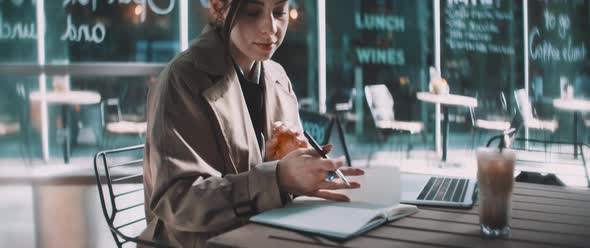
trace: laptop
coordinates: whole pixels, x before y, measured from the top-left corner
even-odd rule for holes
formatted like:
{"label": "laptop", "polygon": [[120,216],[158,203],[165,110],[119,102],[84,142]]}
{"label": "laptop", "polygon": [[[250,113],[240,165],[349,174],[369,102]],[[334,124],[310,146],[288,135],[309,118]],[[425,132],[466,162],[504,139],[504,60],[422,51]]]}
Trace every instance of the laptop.
{"label": "laptop", "polygon": [[404,173],[400,173],[401,194],[400,201],[402,203],[420,205],[425,205],[447,207],[470,208],[477,199],[477,180],[473,178],[438,176],[420,174]]}
{"label": "laptop", "polygon": [[[400,182],[401,188],[400,203],[431,206],[458,208],[471,208],[477,200],[478,191],[477,180],[473,178],[455,177],[408,173],[400,172]],[[329,156],[333,158],[344,156],[346,166],[352,166],[345,139],[339,120],[335,119],[328,136],[328,143],[333,144],[333,149]]]}

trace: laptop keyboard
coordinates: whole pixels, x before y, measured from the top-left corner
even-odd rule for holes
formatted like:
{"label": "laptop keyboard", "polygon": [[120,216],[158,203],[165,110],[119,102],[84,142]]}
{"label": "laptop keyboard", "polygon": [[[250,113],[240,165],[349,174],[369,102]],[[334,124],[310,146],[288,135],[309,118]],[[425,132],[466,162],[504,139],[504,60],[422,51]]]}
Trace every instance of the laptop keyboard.
{"label": "laptop keyboard", "polygon": [[438,177],[431,177],[422,190],[417,199],[420,200],[438,201],[453,202],[463,202],[468,184],[469,180],[467,179],[454,178]]}

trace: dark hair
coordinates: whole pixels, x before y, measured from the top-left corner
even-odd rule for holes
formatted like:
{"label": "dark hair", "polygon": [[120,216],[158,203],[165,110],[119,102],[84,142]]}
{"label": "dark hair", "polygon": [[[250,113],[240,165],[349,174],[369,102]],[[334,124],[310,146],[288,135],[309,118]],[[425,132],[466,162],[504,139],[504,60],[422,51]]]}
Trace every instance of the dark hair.
{"label": "dark hair", "polygon": [[[213,10],[214,16],[214,20],[212,25],[217,27],[221,32],[222,37],[228,41],[229,41],[229,37],[232,29],[235,23],[235,21],[244,0],[219,0],[222,5],[216,7],[214,3],[211,7]],[[224,18],[224,16],[227,10],[227,14]]]}

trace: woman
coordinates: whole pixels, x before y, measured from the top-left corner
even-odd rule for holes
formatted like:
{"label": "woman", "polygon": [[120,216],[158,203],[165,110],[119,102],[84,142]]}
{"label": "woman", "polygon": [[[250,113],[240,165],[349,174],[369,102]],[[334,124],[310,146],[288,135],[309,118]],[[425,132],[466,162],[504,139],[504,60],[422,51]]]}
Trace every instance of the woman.
{"label": "woman", "polygon": [[[342,161],[323,159],[301,139],[297,101],[288,78],[281,66],[269,59],[283,40],[288,22],[288,0],[211,0],[211,7],[217,23],[206,28],[189,49],[175,58],[162,73],[159,83],[151,87],[148,96],[148,133],[146,143],[144,171],[146,199],[147,228],[141,236],[146,239],[161,240],[176,246],[189,247],[203,247],[208,238],[244,223],[248,217],[258,212],[280,207],[289,201],[291,194],[314,196],[331,200],[346,201],[347,196],[323,190],[346,188],[341,181],[325,181],[327,173],[342,166]],[[343,169],[344,175],[359,175],[363,173],[361,169]],[[296,128],[287,128],[290,122]],[[356,182],[351,187],[360,187]],[[266,157],[260,151],[265,149]]]}

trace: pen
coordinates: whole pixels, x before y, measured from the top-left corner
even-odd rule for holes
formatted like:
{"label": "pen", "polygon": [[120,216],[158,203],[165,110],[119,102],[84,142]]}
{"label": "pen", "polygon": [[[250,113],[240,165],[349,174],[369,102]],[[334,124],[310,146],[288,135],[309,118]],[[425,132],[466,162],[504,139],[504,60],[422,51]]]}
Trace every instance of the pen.
{"label": "pen", "polygon": [[[304,135],[308,140],[311,145],[321,156],[322,157],[326,159],[330,159],[328,157],[323,151],[319,145],[311,135],[306,131],[304,131]],[[339,169],[336,169],[335,172],[338,177],[341,178],[347,187],[351,187],[350,183],[349,182]]]}

